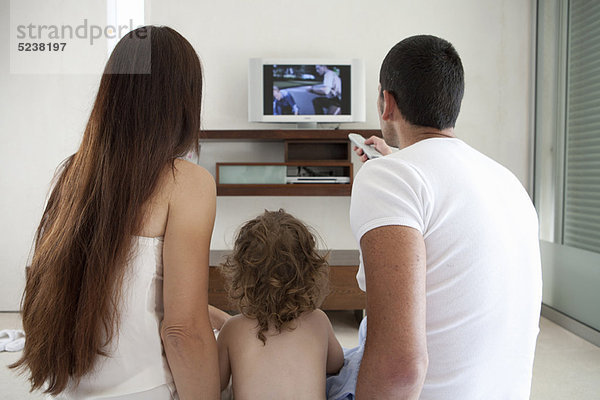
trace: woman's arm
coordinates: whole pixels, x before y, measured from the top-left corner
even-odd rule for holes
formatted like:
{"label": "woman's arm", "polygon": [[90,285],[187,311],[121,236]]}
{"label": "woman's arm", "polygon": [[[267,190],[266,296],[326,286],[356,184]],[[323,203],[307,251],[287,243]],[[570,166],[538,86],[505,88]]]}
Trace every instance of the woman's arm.
{"label": "woman's arm", "polygon": [[219,383],[217,349],[209,318],[208,307],[208,275],[210,242],[215,215],[216,199],[215,183],[211,175],[204,169],[194,164],[177,160],[174,187],[171,193],[163,251],[164,273],[163,295],[164,305],[164,318],[161,331],[164,348],[180,399],[219,399]]}

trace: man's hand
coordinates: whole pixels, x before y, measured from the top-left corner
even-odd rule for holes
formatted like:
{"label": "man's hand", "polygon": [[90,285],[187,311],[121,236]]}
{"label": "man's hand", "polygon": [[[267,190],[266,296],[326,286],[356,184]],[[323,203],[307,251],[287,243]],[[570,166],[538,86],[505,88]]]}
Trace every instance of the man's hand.
{"label": "man's hand", "polygon": [[[366,139],[364,143],[368,145],[371,145],[384,156],[392,153],[392,148],[386,144],[386,142],[382,138],[375,136],[371,136],[370,138]],[[368,159],[361,148],[354,145],[353,150],[359,157],[362,162],[366,162]]]}

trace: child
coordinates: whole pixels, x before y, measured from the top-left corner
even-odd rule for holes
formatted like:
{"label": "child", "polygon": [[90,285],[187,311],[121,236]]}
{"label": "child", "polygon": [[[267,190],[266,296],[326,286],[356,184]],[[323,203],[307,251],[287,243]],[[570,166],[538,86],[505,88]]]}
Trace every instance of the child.
{"label": "child", "polygon": [[326,374],[337,373],[343,365],[344,359],[342,349],[334,334],[331,324],[325,313],[318,309],[325,296],[328,282],[328,263],[317,252],[315,239],[304,224],[282,210],[275,212],[268,211],[245,224],[241,229],[235,242],[233,253],[221,267],[229,283],[229,295],[236,302],[241,314],[231,318],[226,322],[219,334],[218,341],[221,388],[225,389],[231,376],[235,399],[279,399],[292,398],[325,399]]}

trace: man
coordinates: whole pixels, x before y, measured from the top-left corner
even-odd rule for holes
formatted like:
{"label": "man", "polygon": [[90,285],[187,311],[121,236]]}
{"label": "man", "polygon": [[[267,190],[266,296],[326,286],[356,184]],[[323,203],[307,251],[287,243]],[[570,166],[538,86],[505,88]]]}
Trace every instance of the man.
{"label": "man", "polygon": [[315,114],[324,114],[339,115],[341,112],[341,105],[342,87],[340,77],[333,71],[324,65],[316,65],[316,70],[319,75],[323,76],[323,84],[309,87],[308,90],[321,96],[313,98],[313,103]]}
{"label": "man", "polygon": [[[391,48],[381,67],[378,107],[384,141],[376,138],[368,139],[385,157],[368,161],[357,174],[353,187],[350,216],[352,229],[360,245],[362,262],[357,277],[360,287],[367,292],[367,335],[356,387],[356,399],[528,399],[541,302],[541,277],[537,215],[526,192],[516,177],[508,170],[456,138],[454,130],[464,90],[463,68],[458,54],[450,43],[434,36],[413,36]],[[388,145],[401,148],[393,153]]]}
{"label": "man", "polygon": [[292,95],[286,90],[280,90],[278,86],[273,86],[273,115],[298,115],[299,109]]}

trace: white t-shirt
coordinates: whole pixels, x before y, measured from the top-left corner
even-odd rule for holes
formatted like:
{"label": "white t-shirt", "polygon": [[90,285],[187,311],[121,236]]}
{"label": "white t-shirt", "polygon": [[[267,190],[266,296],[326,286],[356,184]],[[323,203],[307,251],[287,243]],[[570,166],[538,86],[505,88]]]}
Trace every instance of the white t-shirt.
{"label": "white t-shirt", "polygon": [[329,90],[326,95],[331,98],[335,97],[337,98],[341,98],[342,89],[341,84],[341,80],[339,76],[332,70],[328,70],[323,77],[323,85],[327,87]]}
{"label": "white t-shirt", "polygon": [[[400,225],[414,228],[422,233],[426,247],[426,324],[429,364],[421,399],[529,399],[535,345],[538,331],[541,302],[541,272],[537,215],[528,195],[516,177],[504,167],[455,138],[431,138],[417,143],[388,156],[366,162],[356,176],[353,187],[350,214],[351,226],[357,241],[368,231],[385,225]],[[362,257],[357,279],[362,290],[366,290],[364,269]]]}

